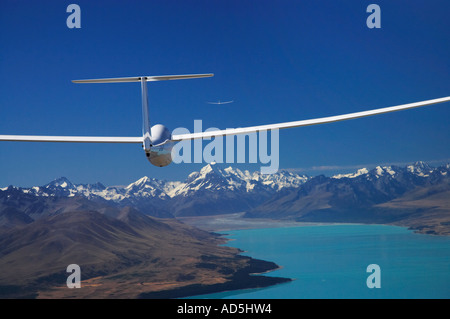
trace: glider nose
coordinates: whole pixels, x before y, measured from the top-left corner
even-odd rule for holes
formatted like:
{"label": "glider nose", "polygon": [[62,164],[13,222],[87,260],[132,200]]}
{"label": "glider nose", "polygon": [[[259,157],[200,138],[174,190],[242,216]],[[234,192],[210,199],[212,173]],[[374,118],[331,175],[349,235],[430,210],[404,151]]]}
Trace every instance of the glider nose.
{"label": "glider nose", "polygon": [[164,126],[165,125],[163,125],[159,124],[155,125],[151,128],[151,146],[157,146],[171,140],[172,139],[172,135],[169,129]]}

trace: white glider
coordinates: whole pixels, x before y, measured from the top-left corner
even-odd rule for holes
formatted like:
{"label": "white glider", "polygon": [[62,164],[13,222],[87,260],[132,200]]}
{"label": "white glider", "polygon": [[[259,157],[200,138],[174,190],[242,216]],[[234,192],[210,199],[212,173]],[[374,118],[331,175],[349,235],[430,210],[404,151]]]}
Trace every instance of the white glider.
{"label": "white glider", "polygon": [[229,101],[225,101],[223,102],[219,100],[218,102],[206,102],[209,104],[220,105],[225,104],[229,104],[234,102],[233,100]]}
{"label": "white glider", "polygon": [[148,160],[153,164],[160,167],[168,165],[172,162],[171,151],[175,142],[190,139],[210,138],[220,136],[252,133],[277,129],[282,129],[329,123],[334,122],[359,118],[436,104],[450,101],[450,96],[446,97],[376,109],[340,115],[304,120],[240,128],[174,135],[164,126],[159,124],[150,127],[147,88],[147,82],[167,80],[189,79],[210,77],[214,74],[191,74],[185,75],[145,76],[79,80],[74,80],[73,83],[106,83],[141,82],[142,100],[143,130],[142,136],[136,137],[66,136],[4,135],[0,135],[0,141],[46,142],[102,143],[137,143],[142,144]]}

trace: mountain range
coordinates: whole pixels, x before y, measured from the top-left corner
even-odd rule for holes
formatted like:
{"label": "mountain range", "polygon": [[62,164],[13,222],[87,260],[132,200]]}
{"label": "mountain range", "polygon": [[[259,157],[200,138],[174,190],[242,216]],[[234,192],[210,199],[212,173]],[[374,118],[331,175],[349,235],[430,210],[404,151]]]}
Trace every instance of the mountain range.
{"label": "mountain range", "polygon": [[[191,173],[184,182],[178,181],[166,181],[145,177],[125,186],[105,186],[101,183],[91,184],[74,184],[64,177],[59,178],[45,185],[26,188],[11,186],[0,189],[0,227],[9,227],[19,224],[25,224],[45,215],[51,215],[70,210],[90,209],[103,211],[113,207],[121,208],[132,207],[150,216],[166,218],[193,216],[202,216],[243,212],[247,218],[291,219],[296,221],[323,222],[404,223],[422,232],[441,233],[446,232],[450,205],[450,164],[432,167],[423,161],[402,167],[393,165],[376,167],[371,169],[363,168],[349,174],[340,174],[329,177],[322,175],[312,177],[281,170],[275,174],[265,175],[258,172],[243,171],[231,167],[223,168],[220,164],[212,163],[205,166],[199,171]],[[426,225],[416,222],[428,220]],[[434,222],[429,221],[433,215]]]}
{"label": "mountain range", "polygon": [[182,216],[203,215],[211,215],[221,213],[231,213],[248,210],[257,204],[283,189],[297,187],[306,181],[308,177],[284,171],[271,175],[264,175],[258,172],[250,173],[231,168],[220,168],[218,164],[213,163],[205,166],[198,172],[192,172],[184,182],[163,181],[154,178],[144,177],[126,186],[111,186],[107,187],[100,183],[92,184],[74,184],[64,177],[59,178],[45,185],[26,188],[11,186],[0,189],[0,212],[6,207],[17,208],[29,216],[37,217],[44,212],[48,214],[56,210],[66,208],[53,207],[61,198],[72,199],[73,204],[79,201],[81,205],[103,205],[117,207],[133,207],[148,215],[165,218]]}
{"label": "mountain range", "polygon": [[439,224],[429,227],[434,228],[446,225],[448,212],[450,207],[448,200],[450,192],[450,164],[433,167],[422,161],[403,167],[393,165],[387,166],[378,166],[372,169],[363,168],[349,174],[340,174],[328,177],[323,175],[312,177],[283,170],[267,176],[258,172],[242,171],[233,167],[224,168],[215,163],[208,164],[199,171],[191,173],[184,182],[176,181],[166,181],[145,177],[125,186],[111,186],[107,187],[100,183],[92,184],[74,184],[64,177],[59,178],[45,185],[26,188],[11,186],[0,189],[0,227],[7,227],[20,223],[27,223],[38,218],[42,215],[50,215],[69,210],[86,209],[104,210],[110,207],[132,207],[150,216],[167,218],[193,216],[201,216],[245,212],[245,218],[256,218],[292,219],[297,221],[334,222],[395,223],[414,217],[423,219],[424,215],[441,215]]}
{"label": "mountain range", "polygon": [[449,228],[450,222],[450,164],[434,168],[423,162],[417,162],[406,167],[390,166],[378,166],[370,170],[363,168],[352,174],[341,174],[330,177],[318,176],[310,179],[296,189],[282,191],[246,213],[245,217],[265,217],[281,219],[291,219],[302,222],[329,222],[390,224],[407,226],[419,232],[433,234],[450,234]]}
{"label": "mountain range", "polygon": [[[0,297],[23,297],[140,298],[177,297],[209,292],[265,286],[287,281],[290,279],[250,275],[276,268],[275,264],[242,256],[239,250],[222,246],[223,239],[214,234],[188,225],[179,221],[186,217],[241,213],[244,218],[271,219],[300,222],[372,223],[407,226],[418,232],[430,234],[450,235],[450,164],[432,167],[422,161],[403,167],[393,165],[359,169],[355,173],[310,177],[283,170],[269,176],[245,171],[212,163],[189,175],[184,182],[164,181],[144,177],[126,186],[105,186],[101,184],[74,184],[63,176],[45,185],[26,188],[12,186],[0,188]],[[72,263],[79,263],[83,270],[83,289],[75,291],[65,288],[65,267]]]}

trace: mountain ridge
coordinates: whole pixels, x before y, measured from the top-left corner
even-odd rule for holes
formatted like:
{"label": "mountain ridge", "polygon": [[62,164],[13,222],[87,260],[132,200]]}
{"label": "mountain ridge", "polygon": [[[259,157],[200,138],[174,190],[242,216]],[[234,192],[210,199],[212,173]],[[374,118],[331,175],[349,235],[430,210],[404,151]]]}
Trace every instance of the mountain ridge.
{"label": "mountain ridge", "polygon": [[[125,186],[105,186],[99,182],[92,184],[74,184],[64,177],[58,178],[42,186],[35,186],[27,188],[12,186],[0,189],[0,197],[2,192],[21,192],[26,195],[45,198],[70,197],[82,197],[95,202],[118,207],[132,206],[151,216],[168,218],[183,215],[193,215],[199,210],[205,210],[209,209],[214,213],[220,207],[220,213],[228,213],[251,208],[259,201],[264,200],[284,188],[296,187],[307,180],[308,176],[282,171],[272,175],[265,176],[258,172],[252,173],[229,167],[221,168],[218,164],[212,163],[203,167],[200,171],[191,173],[184,182],[159,180],[145,176]],[[210,201],[206,204],[204,196],[224,201],[222,206]]]}
{"label": "mountain ridge", "polygon": [[422,162],[404,167],[394,166],[378,166],[371,170],[361,169],[355,173],[344,175],[340,174],[331,177],[317,176],[312,178],[298,188],[285,193],[279,193],[267,201],[247,212],[245,216],[249,218],[263,218],[290,219],[301,222],[335,222],[391,224],[407,226],[419,232],[433,234],[450,234],[448,224],[450,220],[450,196],[444,196],[450,189],[450,165],[444,165],[434,168]]}
{"label": "mountain ridge", "polygon": [[[185,181],[164,181],[145,176],[125,186],[105,186],[101,183],[89,184],[74,184],[64,177],[59,178],[45,185],[26,188],[11,186],[0,189],[0,227],[10,227],[13,223],[10,209],[16,209],[36,219],[43,213],[54,214],[76,208],[99,210],[110,209],[104,207],[132,207],[150,216],[165,218],[212,215],[245,212],[245,217],[250,218],[292,219],[298,221],[343,222],[392,222],[399,213],[394,211],[400,209],[399,202],[390,202],[403,197],[408,199],[408,193],[419,194],[421,188],[432,188],[443,191],[449,183],[450,173],[450,164],[433,167],[421,161],[401,167],[394,165],[377,166],[371,169],[361,168],[354,173],[338,174],[329,177],[321,175],[311,177],[283,171],[270,175],[264,175],[258,172],[242,171],[236,168],[222,166],[212,162],[198,171],[190,173]],[[412,214],[416,214],[420,211],[440,211],[445,214],[446,200],[440,197],[437,209],[428,203],[424,207],[424,201],[413,201],[419,205],[415,210],[403,200],[403,205]],[[18,218],[17,223],[26,223],[26,219]],[[1,212],[9,208],[9,214]],[[435,186],[443,183],[442,187]]]}

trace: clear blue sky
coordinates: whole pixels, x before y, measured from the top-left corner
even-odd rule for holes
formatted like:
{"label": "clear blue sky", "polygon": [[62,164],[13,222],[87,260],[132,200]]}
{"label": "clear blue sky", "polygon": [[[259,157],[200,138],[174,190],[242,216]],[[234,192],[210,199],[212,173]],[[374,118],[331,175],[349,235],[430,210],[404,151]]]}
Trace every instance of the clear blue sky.
{"label": "clear blue sky", "polygon": [[[192,131],[195,119],[203,119],[203,127],[232,128],[328,116],[442,97],[450,95],[450,4],[449,0],[417,1],[306,0],[276,1],[271,0],[85,1],[78,0],[62,1],[1,0],[0,8],[0,134],[139,136],[141,132],[140,88],[138,83],[84,85],[71,83],[72,79],[107,77],[201,73],[215,73],[214,78],[151,83],[149,90],[151,123],[163,123],[170,128],[185,127]],[[352,171],[358,166],[387,163],[409,163],[419,160],[440,162],[450,160],[449,103],[331,124],[280,131],[280,169],[295,169],[310,174]],[[0,187],[42,185],[63,175],[76,183],[93,183],[99,181],[107,185],[127,184],[143,176],[172,180],[184,180],[188,173],[201,168],[202,164],[173,164],[159,169],[147,162],[140,145],[33,143],[0,142]],[[81,29],[68,29],[66,8],[71,2],[81,6]],[[366,8],[373,2],[381,7],[381,29],[368,29]],[[215,106],[205,103],[214,100],[235,100],[230,104]],[[241,169],[258,170],[260,165],[234,164]]]}

